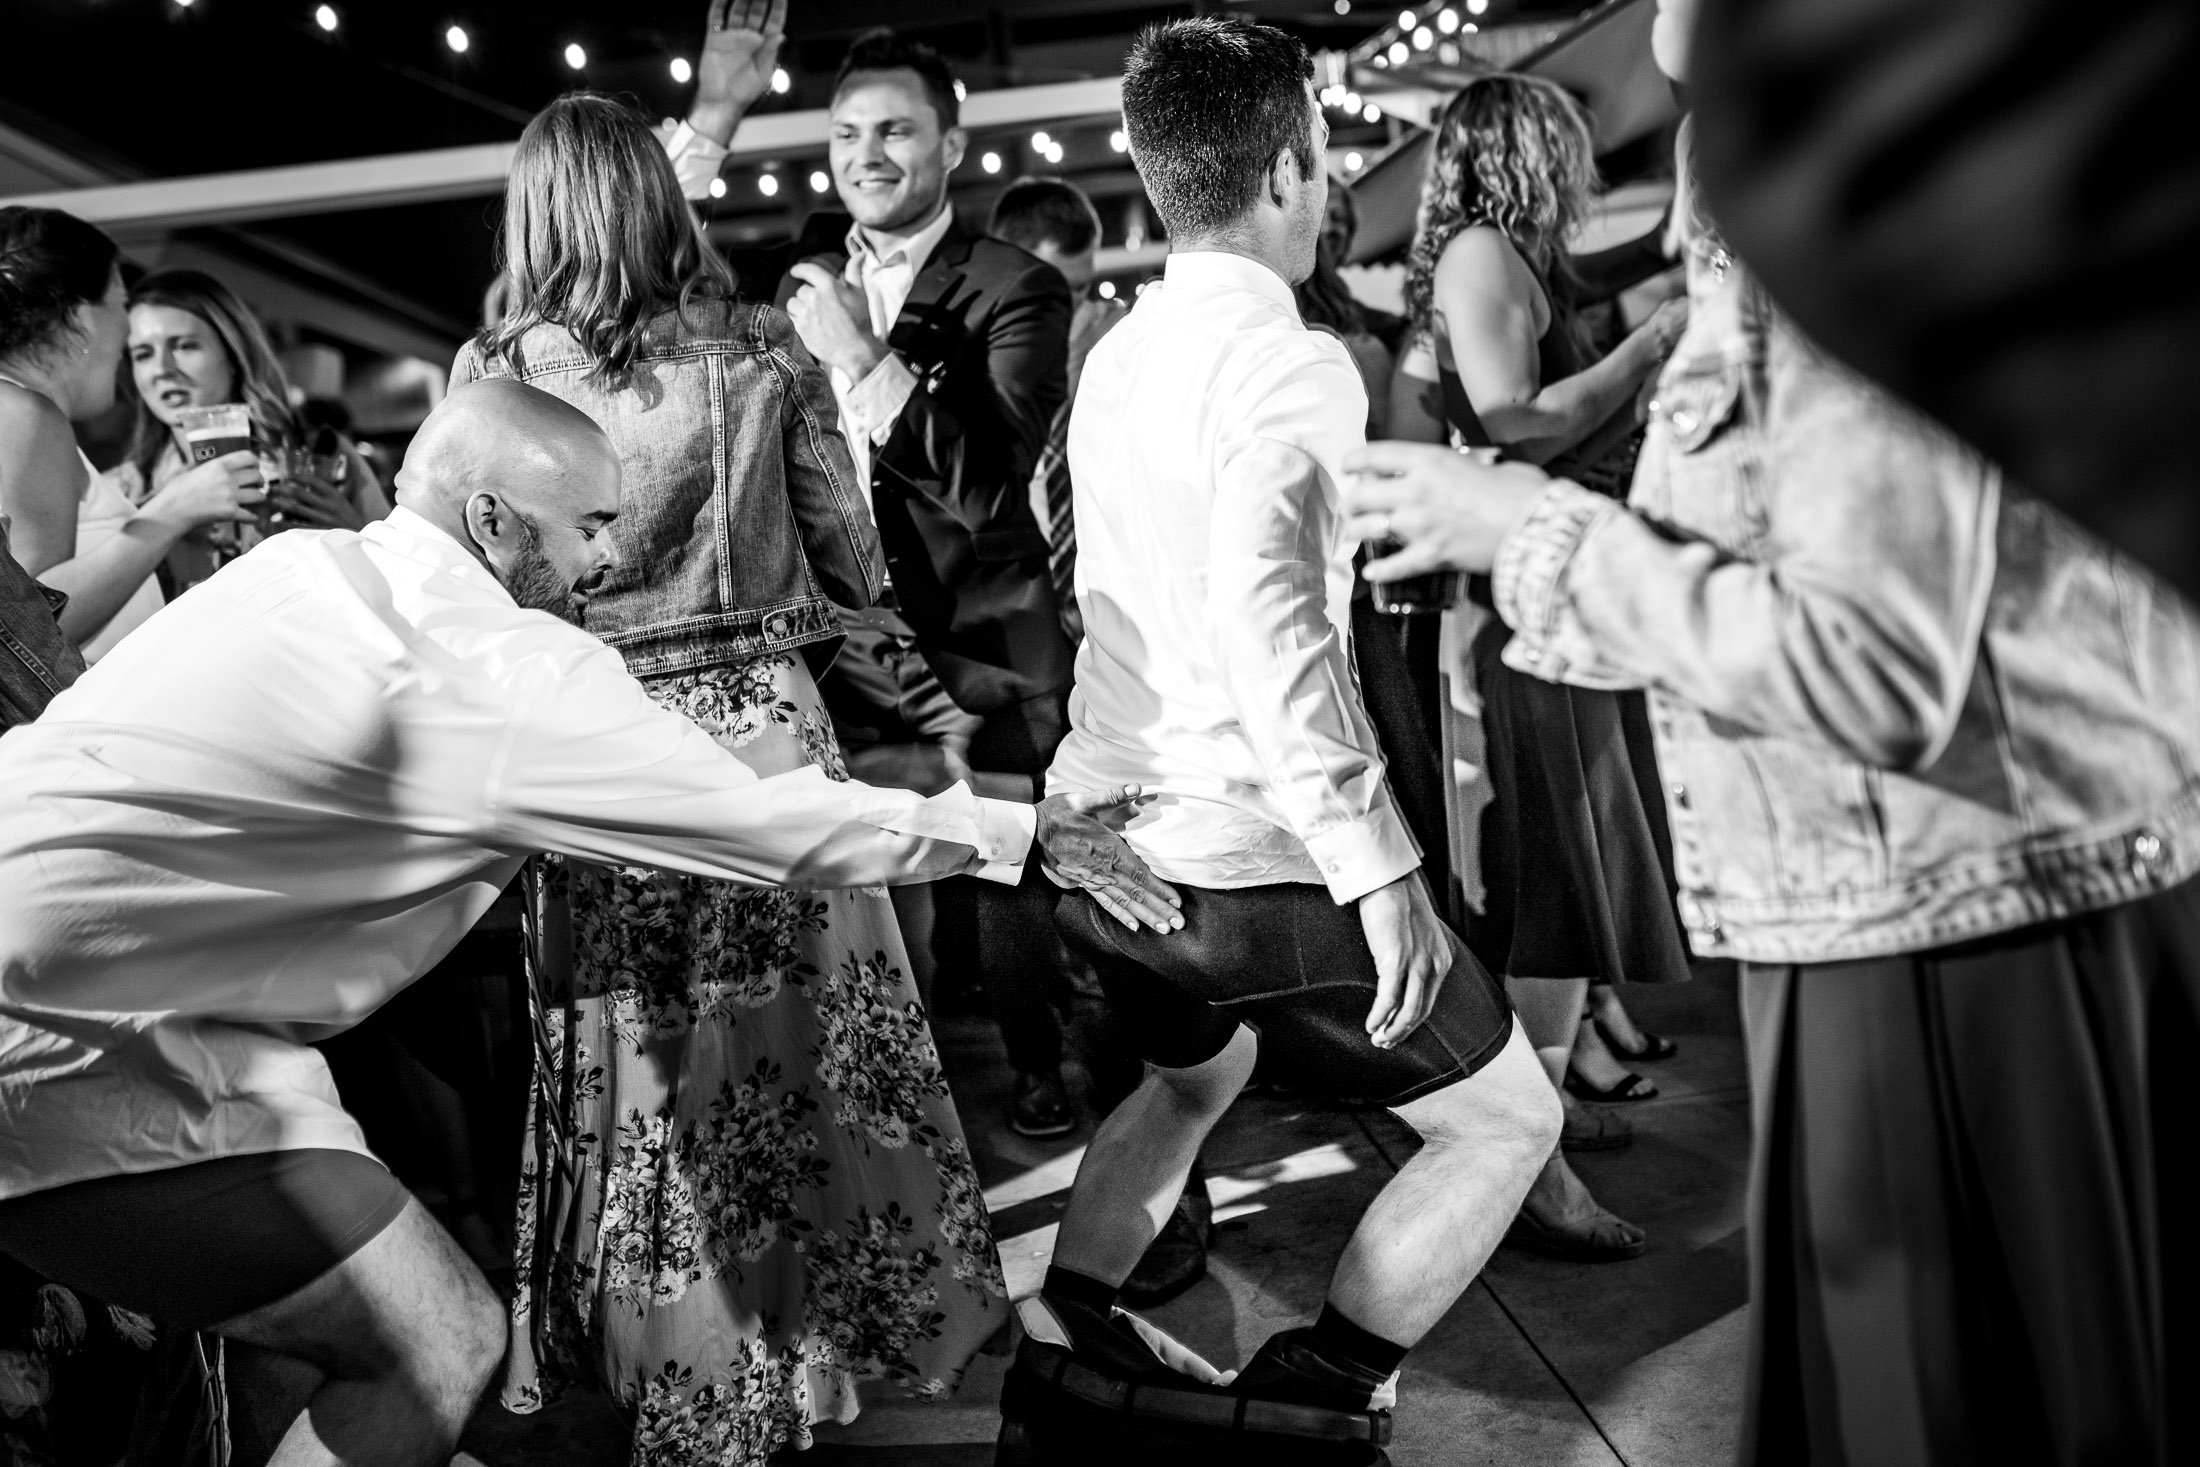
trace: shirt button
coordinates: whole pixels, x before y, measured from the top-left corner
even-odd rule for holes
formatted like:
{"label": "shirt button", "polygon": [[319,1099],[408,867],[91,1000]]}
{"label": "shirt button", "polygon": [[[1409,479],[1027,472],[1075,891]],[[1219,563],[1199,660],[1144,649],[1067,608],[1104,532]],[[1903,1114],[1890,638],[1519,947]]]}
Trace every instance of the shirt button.
{"label": "shirt button", "polygon": [[1332,874],[1338,874],[1341,869],[1340,863],[1332,861],[1326,864],[1326,870]]}
{"label": "shirt button", "polygon": [[1662,399],[1654,398],[1648,404],[1646,410],[1648,415],[1654,417],[1663,411]]}
{"label": "shirt button", "polygon": [[1684,783],[1676,780],[1669,785],[1670,798],[1678,809],[1686,810],[1690,808],[1690,799],[1688,790]]}

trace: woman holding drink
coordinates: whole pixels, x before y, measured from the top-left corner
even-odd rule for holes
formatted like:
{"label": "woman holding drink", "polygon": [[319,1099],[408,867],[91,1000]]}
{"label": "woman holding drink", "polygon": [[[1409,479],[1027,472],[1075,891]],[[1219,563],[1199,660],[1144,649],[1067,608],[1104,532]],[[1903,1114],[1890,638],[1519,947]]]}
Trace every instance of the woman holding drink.
{"label": "woman holding drink", "polygon": [[[1408,302],[1415,342],[1405,355],[1393,399],[1392,432],[1543,464],[1555,475],[1624,487],[1639,419],[1635,400],[1685,325],[1685,307],[1666,305],[1604,358],[1592,357],[1579,322],[1566,244],[1594,197],[1593,149],[1586,115],[1566,92],[1540,79],[1500,74],[1475,79],[1448,104],[1437,130],[1410,259]],[[1481,827],[1485,912],[1466,928],[1467,942],[1490,969],[1506,976],[1510,997],[1555,1086],[1582,1062],[1576,1047],[1590,979],[1662,981],[1687,977],[1687,954],[1669,892],[1670,855],[1647,719],[1640,696],[1560,687],[1513,670],[1504,659],[1509,630],[1493,617],[1472,645],[1494,795]],[[1556,1153],[1524,1203],[1512,1242],[1583,1260],[1631,1258],[1644,1249],[1643,1230],[1600,1207]],[[1635,1099],[1656,1091],[1598,1051],[1591,1058],[1613,1075],[1575,1074],[1574,1087],[1602,1099]],[[1565,1144],[1587,1150],[1621,1143],[1627,1134],[1616,1118],[1569,1112]]]}
{"label": "woman holding drink", "polygon": [[129,294],[128,354],[140,403],[130,457],[114,473],[124,496],[139,504],[231,445],[257,447],[272,484],[254,529],[218,527],[186,538],[168,558],[168,574],[179,589],[198,582],[268,532],[289,527],[357,529],[389,513],[390,504],[377,478],[355,448],[331,432],[310,436],[292,408],[289,385],[262,328],[242,301],[222,282],[199,271],[175,270],[148,275]]}
{"label": "woman holding drink", "polygon": [[25,570],[71,599],[59,618],[64,632],[92,662],[163,604],[153,573],[180,540],[204,527],[249,522],[262,474],[251,452],[231,452],[175,476],[137,506],[94,470],[77,447],[69,424],[103,413],[111,404],[128,325],[117,248],[101,231],[59,210],[0,207],[0,512],[11,519],[11,550]]}

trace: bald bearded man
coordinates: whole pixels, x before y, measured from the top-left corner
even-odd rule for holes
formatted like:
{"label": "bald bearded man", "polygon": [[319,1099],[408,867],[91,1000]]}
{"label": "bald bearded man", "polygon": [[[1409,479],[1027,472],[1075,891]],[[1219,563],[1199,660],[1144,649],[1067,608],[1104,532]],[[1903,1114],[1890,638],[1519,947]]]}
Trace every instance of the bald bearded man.
{"label": "bald bearded man", "polygon": [[306,1409],[274,1432],[276,1463],[441,1464],[504,1348],[500,1307],[459,1248],[371,1156],[309,1042],[348,1028],[436,963],[536,850],[778,886],[815,888],[920,881],[960,872],[1016,881],[1036,836],[1048,875],[1102,892],[1122,921],[1172,925],[1171,897],[1103,823],[1125,817],[1135,791],[1028,806],[979,799],[963,786],[929,799],[800,772],[760,780],[688,721],[653,704],[612,651],[569,622],[609,567],[620,470],[594,422],[536,388],[488,380],[456,390],[423,426],[397,478],[397,510],[365,531],[290,532],[266,542],[143,626],[31,724],[0,745],[0,1233],[0,1247],[47,1277],[178,1326],[205,1328],[278,1359]]}

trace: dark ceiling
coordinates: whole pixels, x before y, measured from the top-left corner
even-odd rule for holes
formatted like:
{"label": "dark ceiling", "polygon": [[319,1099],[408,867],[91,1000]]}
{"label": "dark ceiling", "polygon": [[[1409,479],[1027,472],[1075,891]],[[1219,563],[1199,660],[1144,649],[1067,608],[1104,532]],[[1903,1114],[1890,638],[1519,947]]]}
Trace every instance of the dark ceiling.
{"label": "dark ceiling", "polygon": [[[626,0],[613,4],[550,0],[523,5],[464,0],[331,0],[340,22],[333,35],[317,27],[311,0],[0,0],[0,119],[125,177],[173,176],[509,140],[537,107],[575,84],[629,95],[655,116],[679,113],[687,93],[668,69],[674,55],[693,56],[705,21],[703,0]],[[765,107],[819,107],[845,41],[866,27],[889,23],[938,45],[973,90],[1112,74],[1132,34],[1145,23],[1202,10],[1238,10],[1288,27],[1316,48],[1343,49],[1397,18],[1398,6],[1358,2],[1339,15],[1336,0],[1247,0],[1243,3],[1130,4],[1096,0],[793,0],[782,61],[793,87]],[[474,199],[257,223],[250,233],[272,247],[300,246],[341,266],[386,307],[394,299],[421,324],[455,336],[470,327],[490,266],[496,200]],[[722,235],[788,234],[811,202],[807,185],[786,189],[778,202],[731,196],[720,207]],[[1493,0],[1487,19],[1582,11],[1584,0]],[[1105,151],[1090,169],[1097,192],[1122,191],[1128,167]],[[453,23],[470,32],[466,54],[453,54],[442,38]],[[576,42],[588,53],[583,70],[568,68],[562,52]],[[966,166],[972,196],[999,183]],[[1075,156],[1062,171],[1085,177]]]}

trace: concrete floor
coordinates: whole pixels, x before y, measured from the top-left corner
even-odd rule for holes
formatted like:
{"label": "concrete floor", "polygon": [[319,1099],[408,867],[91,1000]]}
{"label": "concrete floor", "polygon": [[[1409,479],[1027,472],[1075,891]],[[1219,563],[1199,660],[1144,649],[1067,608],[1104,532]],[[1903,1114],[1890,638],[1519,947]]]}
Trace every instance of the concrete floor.
{"label": "concrete floor", "polygon": [[[1650,1231],[1647,1255],[1615,1265],[1569,1265],[1502,1248],[1473,1288],[1407,1362],[1391,1455],[1395,1467],[1619,1467],[1715,1467],[1731,1459],[1738,1418],[1745,1328],[1744,1179],[1749,1135],[1745,1079],[1732,973],[1714,968],[1687,985],[1627,991],[1629,1009],[1644,1027],[1675,1036],[1682,1052],[1643,1070],[1662,1087],[1658,1099],[1623,1106],[1637,1133],[1631,1148],[1573,1159],[1599,1200]],[[1206,1153],[1222,1226],[1207,1278],[1152,1317],[1221,1366],[1237,1365],[1273,1331],[1313,1317],[1332,1261],[1366,1202],[1411,1151],[1411,1137],[1385,1113],[1357,1113],[1254,1093],[1239,1101]],[[989,1021],[971,1017],[942,1020],[938,1034],[992,1208],[1013,1294],[1035,1291],[1084,1137],[1044,1145],[1015,1136],[1000,1123],[1010,1076]],[[1003,1357],[980,1357],[954,1400],[934,1407],[881,1398],[849,1427],[820,1429],[817,1446],[785,1458],[800,1467],[978,1467],[991,1463]],[[601,1399],[581,1396],[526,1419],[485,1405],[464,1445],[485,1467],[609,1467],[626,1462],[624,1427]]]}

